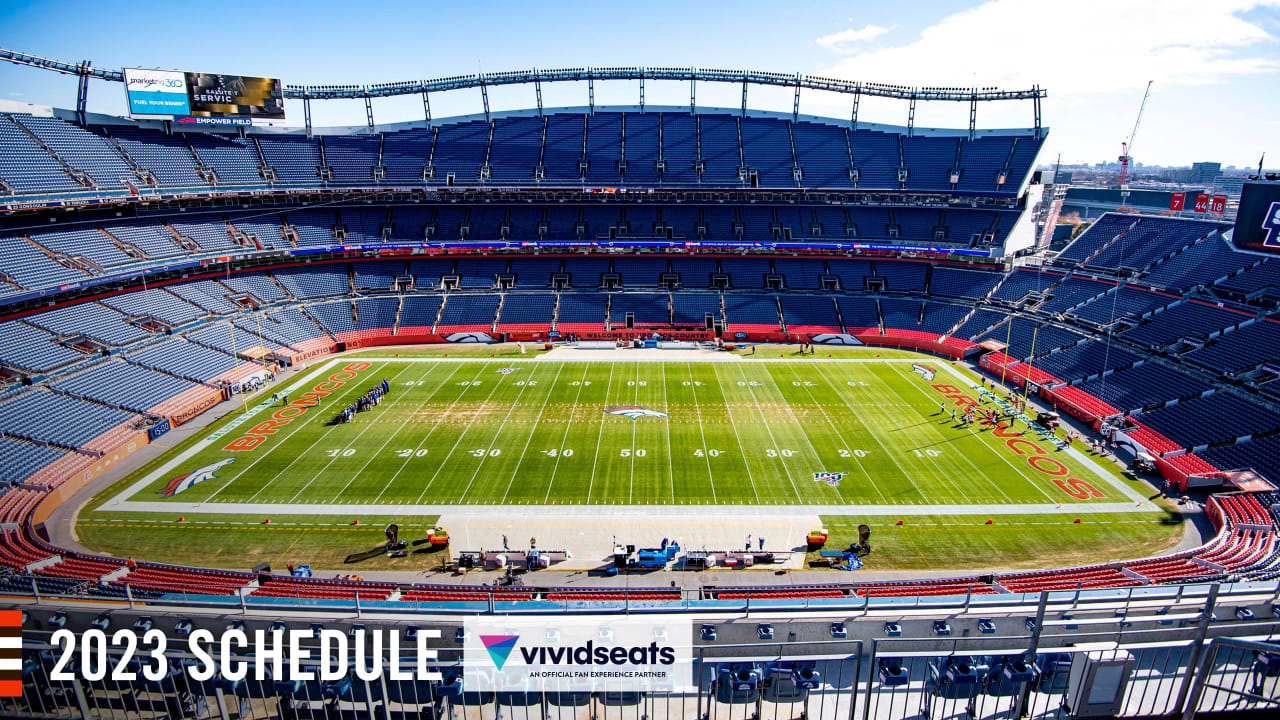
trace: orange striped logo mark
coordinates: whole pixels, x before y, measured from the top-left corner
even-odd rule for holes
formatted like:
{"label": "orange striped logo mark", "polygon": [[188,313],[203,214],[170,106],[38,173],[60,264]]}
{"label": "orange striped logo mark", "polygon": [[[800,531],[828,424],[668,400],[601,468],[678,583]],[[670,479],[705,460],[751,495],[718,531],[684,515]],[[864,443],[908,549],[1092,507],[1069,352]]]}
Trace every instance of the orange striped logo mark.
{"label": "orange striped logo mark", "polygon": [[0,697],[20,697],[22,693],[21,670],[21,647],[22,615],[20,610],[0,611]]}

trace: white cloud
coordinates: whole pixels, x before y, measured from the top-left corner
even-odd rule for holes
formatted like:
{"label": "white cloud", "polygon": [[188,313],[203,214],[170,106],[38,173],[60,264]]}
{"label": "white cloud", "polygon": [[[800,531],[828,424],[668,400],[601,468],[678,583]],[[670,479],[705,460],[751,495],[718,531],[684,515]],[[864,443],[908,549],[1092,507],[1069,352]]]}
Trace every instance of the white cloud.
{"label": "white cloud", "polygon": [[[1016,88],[1039,84],[1059,93],[1100,92],[1142,87],[1151,78],[1159,83],[1208,84],[1224,78],[1272,71],[1279,67],[1270,36],[1260,25],[1240,16],[1244,12],[1261,6],[1280,7],[1280,0],[1133,0],[1076,0],[1067,8],[1049,14],[1044,3],[1021,0],[993,0],[947,17],[924,29],[914,42],[858,52],[819,73],[860,80],[920,85],[994,85]],[[818,44],[838,48],[872,26],[818,38]],[[1272,58],[1248,50],[1271,50]]]}
{"label": "white cloud", "polygon": [[861,28],[849,28],[845,30],[823,36],[816,39],[816,44],[822,47],[839,52],[847,52],[853,50],[852,46],[858,43],[873,40],[886,34],[892,29],[872,24],[868,24]]}

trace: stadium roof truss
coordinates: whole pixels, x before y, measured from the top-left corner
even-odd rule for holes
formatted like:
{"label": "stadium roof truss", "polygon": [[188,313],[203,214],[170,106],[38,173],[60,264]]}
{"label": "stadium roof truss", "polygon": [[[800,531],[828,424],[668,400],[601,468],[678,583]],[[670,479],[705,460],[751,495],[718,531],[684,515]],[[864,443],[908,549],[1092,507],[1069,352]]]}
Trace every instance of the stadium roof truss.
{"label": "stadium roof truss", "polygon": [[[433,79],[362,85],[285,85],[284,98],[303,101],[306,132],[311,133],[310,102],[317,100],[361,100],[365,103],[368,126],[374,128],[371,99],[421,94],[427,124],[431,122],[430,93],[480,88],[485,116],[489,118],[488,86],[534,84],[539,114],[542,110],[541,83],[587,82],[589,107],[594,108],[594,81],[639,81],[639,107],[644,110],[645,80],[689,82],[690,88],[690,110],[696,111],[697,82],[729,83],[742,85],[742,113],[746,115],[749,86],[754,85],[794,88],[793,119],[798,119],[800,90],[817,90],[851,95],[851,123],[856,129],[861,96],[882,97],[908,101],[908,135],[913,129],[917,102],[967,102],[969,106],[969,136],[975,135],[978,102],[999,101],[1032,101],[1035,133],[1038,139],[1042,131],[1041,102],[1047,92],[1038,86],[1023,90],[1003,90],[992,87],[916,87],[845,80],[825,77],[742,70],[652,67],[606,67],[516,71],[458,75]],[[70,63],[0,48],[0,60],[79,77],[76,109],[79,118],[84,119],[89,79],[123,83],[123,71],[95,68],[91,62]]]}

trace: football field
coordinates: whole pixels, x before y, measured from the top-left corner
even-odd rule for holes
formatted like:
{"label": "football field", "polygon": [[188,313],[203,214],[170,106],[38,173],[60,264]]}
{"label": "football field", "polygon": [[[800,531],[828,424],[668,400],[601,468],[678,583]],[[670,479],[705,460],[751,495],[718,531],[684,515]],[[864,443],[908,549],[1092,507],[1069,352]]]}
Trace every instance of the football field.
{"label": "football field", "polygon": [[[1119,477],[1077,449],[1062,450],[1021,423],[960,425],[950,414],[978,396],[976,376],[938,359],[670,361],[595,361],[348,358],[320,364],[288,384],[288,403],[265,400],[131,484],[103,509],[226,507],[230,504],[340,506],[754,505],[883,507],[1134,503]],[[347,423],[334,422],[341,411],[385,378],[391,389],[379,403]]]}

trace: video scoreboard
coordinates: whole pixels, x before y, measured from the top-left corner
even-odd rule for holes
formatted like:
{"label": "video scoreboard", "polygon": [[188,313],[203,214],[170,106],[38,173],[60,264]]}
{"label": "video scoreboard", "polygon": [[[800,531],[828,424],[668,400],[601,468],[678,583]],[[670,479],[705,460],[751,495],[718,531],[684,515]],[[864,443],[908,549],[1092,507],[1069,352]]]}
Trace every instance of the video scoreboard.
{"label": "video scoreboard", "polygon": [[180,123],[201,124],[251,124],[254,119],[285,119],[283,85],[280,79],[222,74],[126,68],[124,74],[130,117],[137,118],[175,120]]}

